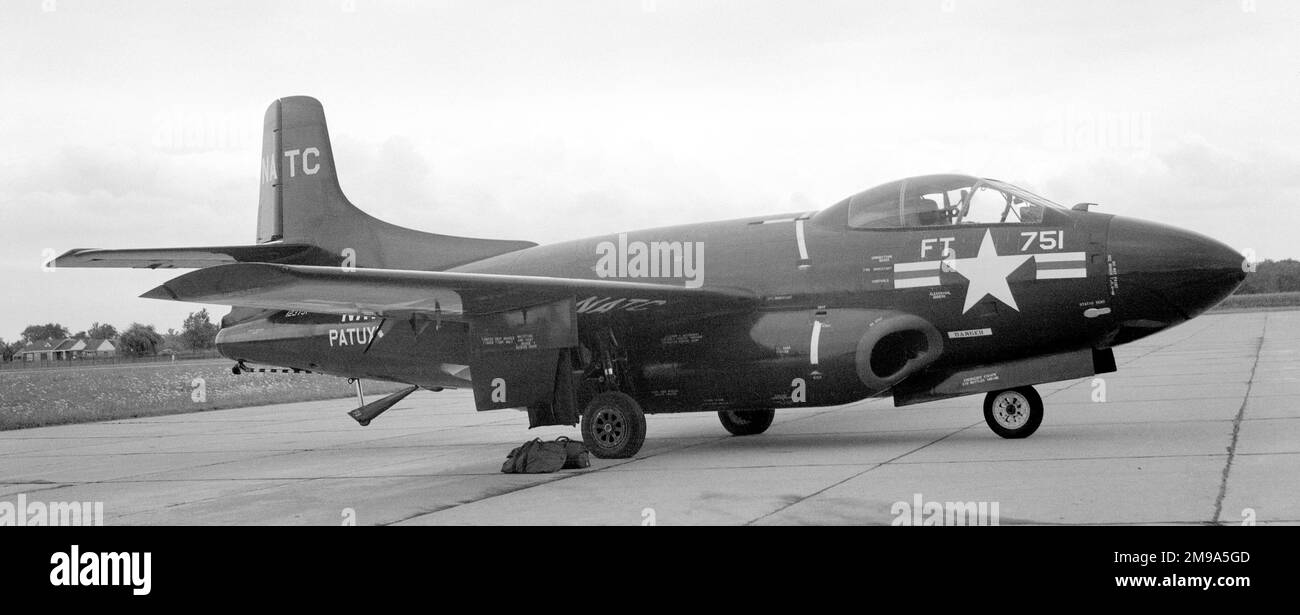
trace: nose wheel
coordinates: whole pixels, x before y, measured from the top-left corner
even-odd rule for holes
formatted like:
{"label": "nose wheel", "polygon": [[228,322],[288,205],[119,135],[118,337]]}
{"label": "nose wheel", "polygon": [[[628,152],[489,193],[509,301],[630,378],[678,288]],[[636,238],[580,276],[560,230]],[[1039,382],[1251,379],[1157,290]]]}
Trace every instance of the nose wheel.
{"label": "nose wheel", "polygon": [[984,403],[984,415],[987,424],[995,433],[1004,438],[1013,439],[1024,438],[1034,433],[1041,423],[1044,413],[1042,400],[1033,387],[1026,386],[987,393]]}

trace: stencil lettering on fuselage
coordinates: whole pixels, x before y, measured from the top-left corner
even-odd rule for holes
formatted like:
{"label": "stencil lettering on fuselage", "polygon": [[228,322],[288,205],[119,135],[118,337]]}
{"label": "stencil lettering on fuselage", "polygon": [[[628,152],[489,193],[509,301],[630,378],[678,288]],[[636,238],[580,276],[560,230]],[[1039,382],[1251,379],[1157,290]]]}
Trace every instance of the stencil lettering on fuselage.
{"label": "stencil lettering on fuselage", "polygon": [[[332,327],[326,332],[329,347],[334,348],[368,344],[373,339],[377,338],[382,339],[385,335],[377,325],[368,325]],[[345,324],[357,322],[374,321],[376,317],[360,315],[341,315],[341,322]]]}

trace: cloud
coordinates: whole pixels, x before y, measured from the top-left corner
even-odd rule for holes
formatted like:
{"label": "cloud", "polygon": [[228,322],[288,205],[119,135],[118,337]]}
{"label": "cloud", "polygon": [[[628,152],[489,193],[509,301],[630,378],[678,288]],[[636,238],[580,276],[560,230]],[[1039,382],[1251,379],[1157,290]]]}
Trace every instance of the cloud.
{"label": "cloud", "polygon": [[1099,156],[1075,163],[1044,183],[1048,196],[1058,196],[1067,204],[1080,201],[1099,202],[1101,212],[1151,219],[1202,232],[1241,249],[1252,248],[1262,258],[1293,258],[1296,253],[1288,235],[1261,232],[1266,229],[1300,228],[1300,213],[1285,204],[1300,200],[1300,180],[1285,170],[1297,168],[1300,161],[1294,154],[1267,147],[1235,148],[1217,143],[1197,134],[1186,134],[1149,156]]}
{"label": "cloud", "polygon": [[68,272],[52,278],[29,274],[44,247],[177,245],[252,241],[255,226],[262,111],[277,96],[305,93],[325,101],[343,187],[358,206],[395,224],[448,234],[556,241],[624,230],[823,207],[873,185],[911,174],[954,171],[1004,178],[1063,202],[1100,201],[1102,212],[1144,217],[1190,227],[1239,245],[1253,243],[1263,257],[1296,256],[1298,160],[1288,147],[1300,138],[1294,70],[1299,3],[1259,2],[1255,13],[1234,2],[1109,2],[1045,7],[1042,3],[981,1],[794,4],[658,0],[652,13],[636,2],[545,5],[361,2],[352,13],[307,2],[196,5],[145,1],[126,4],[60,3],[58,12],[11,11],[0,30],[14,52],[0,61],[0,212],[6,232],[0,264],[25,300],[0,304],[0,329],[53,313],[30,305],[34,295],[88,324],[102,309],[174,317],[123,293],[154,281],[139,272]]}

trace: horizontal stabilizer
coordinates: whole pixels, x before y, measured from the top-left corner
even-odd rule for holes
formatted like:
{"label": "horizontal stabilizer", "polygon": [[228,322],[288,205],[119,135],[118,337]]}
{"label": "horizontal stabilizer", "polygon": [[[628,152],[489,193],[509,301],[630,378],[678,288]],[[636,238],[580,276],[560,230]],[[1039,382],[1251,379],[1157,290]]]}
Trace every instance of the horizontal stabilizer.
{"label": "horizontal stabilizer", "polygon": [[278,263],[285,262],[309,262],[322,256],[323,251],[312,245],[295,243],[291,244],[269,243],[258,245],[130,249],[73,249],[51,261],[48,266],[59,268],[143,268],[151,269],[201,268],[219,265],[246,262]]}
{"label": "horizontal stabilizer", "polygon": [[575,299],[578,313],[702,314],[755,308],[758,298],[749,291],[715,288],[699,288],[635,282],[474,273],[391,270],[269,264],[228,264],[187,273],[147,292],[140,297],[211,304],[335,314],[355,314],[400,317],[418,314],[440,318],[499,312],[571,297]]}

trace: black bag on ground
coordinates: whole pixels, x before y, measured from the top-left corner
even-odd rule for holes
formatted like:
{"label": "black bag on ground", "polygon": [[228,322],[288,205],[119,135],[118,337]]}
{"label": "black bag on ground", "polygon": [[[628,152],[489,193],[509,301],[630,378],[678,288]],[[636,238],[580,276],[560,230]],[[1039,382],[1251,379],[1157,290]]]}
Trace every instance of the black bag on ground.
{"label": "black bag on ground", "polygon": [[539,439],[534,439],[512,450],[500,470],[504,473],[545,473],[554,472],[564,467],[567,458],[565,447],[554,442],[543,442]]}
{"label": "black bag on ground", "polygon": [[566,458],[563,469],[578,469],[590,467],[589,454],[584,443],[572,440],[565,436],[561,436],[554,442],[563,445],[566,454]]}
{"label": "black bag on ground", "polygon": [[577,469],[590,467],[589,454],[582,442],[574,441],[566,437],[561,437],[554,441],[544,443],[540,438],[527,442],[511,451],[501,469],[502,473],[548,473],[563,469]]}

